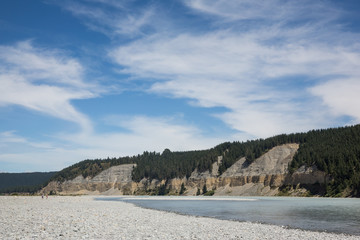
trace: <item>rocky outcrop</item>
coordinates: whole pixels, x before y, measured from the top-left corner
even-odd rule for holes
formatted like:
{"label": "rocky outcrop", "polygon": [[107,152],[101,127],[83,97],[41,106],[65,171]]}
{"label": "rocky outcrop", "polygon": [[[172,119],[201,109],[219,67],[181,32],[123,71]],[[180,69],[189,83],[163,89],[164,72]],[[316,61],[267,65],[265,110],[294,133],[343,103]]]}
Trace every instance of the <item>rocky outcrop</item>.
{"label": "rocky outcrop", "polygon": [[316,166],[308,167],[307,169],[304,165],[296,171],[291,175],[287,175],[287,177],[285,181],[285,184],[290,185],[295,185],[299,183],[306,184],[312,184],[329,182],[330,180],[329,176],[326,173],[322,171],[318,170]]}
{"label": "rocky outcrop", "polygon": [[98,193],[105,194],[122,194],[120,195],[129,194],[133,194],[133,189],[136,188],[136,183],[132,182],[131,175],[134,165],[135,164],[125,164],[112,167],[102,172],[93,178],[85,178],[81,175],[72,180],[66,181],[62,183],[58,182],[50,182],[43,190],[47,192],[54,191],[60,194],[94,194]]}
{"label": "rocky outcrop", "polygon": [[230,195],[274,195],[278,193],[278,188],[284,184],[288,174],[288,167],[299,146],[298,144],[287,144],[275,147],[250,164],[249,166],[244,157],[239,160],[225,172],[220,176],[216,194],[223,195],[223,194]]}
{"label": "rocky outcrop", "polygon": [[214,190],[215,195],[275,195],[279,193],[279,188],[288,185],[295,186],[301,184],[309,185],[319,183],[323,183],[329,181],[328,176],[314,167],[307,168],[303,167],[299,168],[295,173],[289,175],[288,167],[299,147],[299,144],[286,144],[273,148],[250,164],[245,161],[245,158],[241,158],[220,176],[218,176],[218,170],[222,160],[222,156],[219,156],[217,161],[212,166],[212,170],[203,172],[194,171],[189,178],[180,179],[176,178],[165,181],[143,179],[139,182],[133,182],[131,179],[131,174],[134,164],[126,164],[112,167],[100,173],[92,179],[79,176],[72,180],[61,183],[55,182],[51,182],[43,191],[54,191],[61,194],[117,194],[123,195],[140,194],[147,194],[157,189],[164,184],[171,194],[178,194],[183,183],[186,188],[185,195],[194,195],[206,185],[208,190]]}

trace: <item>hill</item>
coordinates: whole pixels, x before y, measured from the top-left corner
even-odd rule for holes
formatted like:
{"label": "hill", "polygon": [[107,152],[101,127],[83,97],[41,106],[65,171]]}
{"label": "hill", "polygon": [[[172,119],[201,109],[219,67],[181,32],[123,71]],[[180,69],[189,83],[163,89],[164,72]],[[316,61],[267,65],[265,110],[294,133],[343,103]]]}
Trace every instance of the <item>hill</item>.
{"label": "hill", "polygon": [[50,181],[62,183],[80,176],[85,179],[91,179],[109,168],[120,165],[132,164],[131,176],[132,182],[139,183],[145,179],[150,183],[154,180],[162,182],[162,188],[168,187],[168,182],[173,179],[189,179],[195,171],[199,173],[212,172],[216,163],[216,174],[218,178],[237,162],[243,158],[242,166],[246,167],[274,148],[286,144],[298,144],[298,148],[287,167],[287,173],[289,178],[300,169],[315,169],[323,172],[328,180],[324,181],[314,191],[314,186],[308,186],[312,193],[328,196],[360,196],[360,125],[353,126],[318,130],[313,130],[306,133],[284,134],[265,139],[261,139],[244,142],[226,142],[207,150],[198,151],[176,152],[165,149],[162,153],[148,152],[134,156],[108,159],[85,160],[62,170],[53,176]]}
{"label": "hill", "polygon": [[58,172],[35,172],[31,173],[0,173],[0,193],[24,192],[35,192],[39,190],[46,185],[50,178],[54,176]]}

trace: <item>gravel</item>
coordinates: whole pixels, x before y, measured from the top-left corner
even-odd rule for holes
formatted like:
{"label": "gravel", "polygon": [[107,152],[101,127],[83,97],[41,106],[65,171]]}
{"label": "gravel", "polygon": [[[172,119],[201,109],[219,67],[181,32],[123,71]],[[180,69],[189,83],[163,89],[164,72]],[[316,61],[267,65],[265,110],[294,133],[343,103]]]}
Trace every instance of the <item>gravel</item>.
{"label": "gravel", "polygon": [[1,196],[0,201],[0,239],[303,239],[360,239],[360,236],[353,236],[320,232],[315,232],[284,228],[279,226],[242,222],[230,221],[199,217],[179,215],[172,213],[140,208],[128,203],[111,201],[99,201],[90,196],[51,196],[47,199],[36,196],[32,197]]}

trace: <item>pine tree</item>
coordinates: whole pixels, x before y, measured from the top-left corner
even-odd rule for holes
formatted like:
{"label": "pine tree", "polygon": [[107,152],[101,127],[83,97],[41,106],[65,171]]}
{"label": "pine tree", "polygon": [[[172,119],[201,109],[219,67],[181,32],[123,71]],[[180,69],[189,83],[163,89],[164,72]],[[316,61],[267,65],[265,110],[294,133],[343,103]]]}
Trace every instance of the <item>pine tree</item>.
{"label": "pine tree", "polygon": [[197,193],[196,194],[197,196],[201,194],[200,190],[201,189],[197,188]]}
{"label": "pine tree", "polygon": [[203,189],[203,194],[206,194],[207,193],[207,189],[206,184],[204,184]]}
{"label": "pine tree", "polygon": [[180,193],[179,194],[181,195],[185,193],[186,189],[184,185],[184,183],[182,183],[181,186]]}

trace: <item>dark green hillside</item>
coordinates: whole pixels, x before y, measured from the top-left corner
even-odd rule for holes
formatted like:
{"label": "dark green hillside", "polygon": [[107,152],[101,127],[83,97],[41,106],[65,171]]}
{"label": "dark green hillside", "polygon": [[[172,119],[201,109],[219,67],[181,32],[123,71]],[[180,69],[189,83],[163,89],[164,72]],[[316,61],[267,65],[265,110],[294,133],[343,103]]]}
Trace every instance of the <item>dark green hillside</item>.
{"label": "dark green hillside", "polygon": [[269,138],[265,139],[261,139],[244,142],[225,143],[227,146],[227,150],[223,155],[223,159],[222,163],[219,168],[219,174],[223,173],[228,168],[234,164],[239,158],[246,157],[246,164],[251,164],[254,160],[262,155],[274,147],[277,146],[288,143],[302,143],[306,141],[306,133],[299,133],[297,134],[292,134],[288,135],[284,134]]}
{"label": "dark green hillside", "polygon": [[193,171],[197,168],[201,172],[208,170],[211,170],[212,163],[216,161],[218,156],[222,154],[226,149],[226,145],[220,145],[216,147],[209,150],[198,151],[176,152],[172,152],[166,148],[162,154],[156,153],[150,153],[146,152],[142,155],[138,157],[136,161],[137,165],[134,169],[132,177],[134,181],[139,181],[145,177],[151,179],[169,179],[177,177],[181,178],[185,177],[189,177]]}
{"label": "dark green hillside", "polygon": [[56,172],[36,172],[32,173],[0,173],[0,193],[23,192],[35,192],[42,188],[46,184],[50,178],[56,174]]}
{"label": "dark green hillside", "polygon": [[197,168],[201,171],[205,171],[211,168],[212,164],[221,153],[226,150],[223,144],[209,150],[181,152],[172,152],[166,148],[162,154],[154,152],[144,152],[143,154],[130,157],[124,157],[109,159],[84,160],[69,167],[62,170],[52,177],[51,180],[59,181],[61,182],[67,180],[73,179],[77,176],[81,175],[85,178],[89,176],[92,177],[104,170],[116,165],[134,163],[137,165],[133,171],[133,181],[139,181],[144,177],[152,179],[167,179],[175,177],[179,177],[190,176],[191,172]]}
{"label": "dark green hillside", "polygon": [[85,160],[75,164],[62,170],[53,176],[49,181],[58,181],[62,182],[66,180],[70,180],[80,175],[82,175],[84,178],[89,177],[94,177],[99,173],[113,166],[123,164],[134,163],[134,157],[124,157],[120,158],[114,158],[110,159],[110,158],[105,159]]}
{"label": "dark green hillside", "polygon": [[72,179],[81,174],[85,177],[89,176],[92,177],[104,170],[112,166],[127,163],[133,163],[137,164],[133,171],[132,176],[134,181],[139,181],[144,178],[165,180],[177,177],[181,178],[188,177],[196,168],[200,171],[211,170],[212,164],[216,161],[218,156],[222,155],[223,159],[219,169],[219,175],[236,162],[240,157],[246,157],[246,163],[249,164],[257,158],[272,148],[276,146],[288,143],[296,143],[300,144],[299,150],[295,156],[293,161],[289,167],[291,173],[303,165],[311,166],[315,166],[329,174],[332,180],[327,186],[323,186],[326,190],[327,195],[331,196],[335,196],[346,190],[353,196],[360,196],[360,124],[356,126],[310,131],[308,133],[284,134],[265,139],[261,139],[244,142],[226,142],[208,150],[180,152],[172,152],[166,148],[163,153],[149,152],[145,152],[136,156],[99,160],[86,160],[78,163],[63,170],[54,176],[52,180],[63,181],[67,179]]}
{"label": "dark green hillside", "polygon": [[330,196],[336,196],[346,189],[351,191],[351,195],[360,197],[360,125],[355,126],[323,130],[316,130],[308,132],[304,141],[301,145],[291,164],[290,169],[291,172],[296,170],[300,166],[305,165],[309,166],[314,165],[329,174],[334,180],[327,186],[327,194]]}

